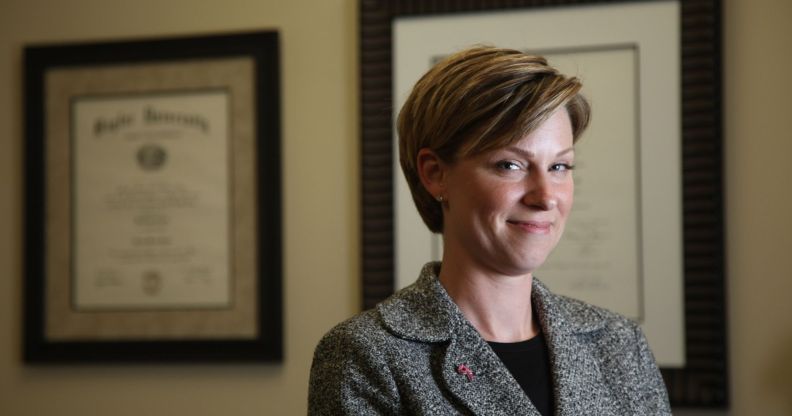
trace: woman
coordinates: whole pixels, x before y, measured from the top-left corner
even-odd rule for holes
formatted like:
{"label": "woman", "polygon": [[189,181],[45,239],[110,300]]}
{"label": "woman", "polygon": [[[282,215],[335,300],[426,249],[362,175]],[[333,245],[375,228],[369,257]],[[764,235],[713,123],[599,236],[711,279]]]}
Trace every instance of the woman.
{"label": "woman", "polygon": [[310,414],[339,414],[634,415],[670,414],[666,390],[646,340],[636,324],[612,312],[552,293],[532,275],[560,240],[573,200],[574,145],[589,122],[589,108],[577,79],[561,75],[542,58],[507,49],[477,47],[456,53],[435,66],[416,84],[399,115],[400,162],[418,209],[429,230],[443,234],[444,249],[442,262],[425,265],[417,281],[380,304],[334,328],[318,343],[311,372],[309,408]]}

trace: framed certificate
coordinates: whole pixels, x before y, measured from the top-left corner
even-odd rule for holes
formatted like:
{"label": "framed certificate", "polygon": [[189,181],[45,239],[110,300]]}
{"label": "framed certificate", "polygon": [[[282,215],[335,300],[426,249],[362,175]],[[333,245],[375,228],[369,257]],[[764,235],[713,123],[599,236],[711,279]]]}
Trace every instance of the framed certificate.
{"label": "framed certificate", "polygon": [[25,48],[26,172],[26,202],[25,361],[32,362],[94,361],[177,361],[234,360],[277,361],[282,356],[281,288],[279,55],[277,32],[254,32],[201,37],[32,46]]}
{"label": "framed certificate", "polygon": [[394,153],[393,120],[412,86],[439,58],[473,44],[492,44],[547,56],[550,64],[583,79],[584,93],[593,103],[593,122],[576,148],[576,202],[563,240],[536,275],[556,292],[579,298],[618,312],[641,323],[662,370],[673,406],[724,407],[728,402],[728,381],[726,372],[722,193],[721,180],[719,8],[718,0],[610,1],[606,0],[402,1],[361,1],[362,170],[363,300],[367,308],[413,281],[424,262],[442,258],[442,239],[428,232],[418,216]]}

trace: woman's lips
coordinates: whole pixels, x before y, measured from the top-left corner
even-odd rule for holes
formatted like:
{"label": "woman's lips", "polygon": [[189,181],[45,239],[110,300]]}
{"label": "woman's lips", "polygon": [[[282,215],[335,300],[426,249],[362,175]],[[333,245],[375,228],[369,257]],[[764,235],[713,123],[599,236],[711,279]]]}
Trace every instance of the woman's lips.
{"label": "woman's lips", "polygon": [[517,227],[526,232],[536,234],[548,234],[550,231],[552,226],[552,222],[546,221],[529,221],[507,220],[509,224]]}

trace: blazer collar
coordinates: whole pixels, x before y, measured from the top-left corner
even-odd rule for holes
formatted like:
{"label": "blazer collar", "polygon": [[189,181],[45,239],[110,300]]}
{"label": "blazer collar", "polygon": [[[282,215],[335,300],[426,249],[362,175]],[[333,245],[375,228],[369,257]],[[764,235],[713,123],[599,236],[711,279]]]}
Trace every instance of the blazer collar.
{"label": "blazer collar", "polygon": [[563,334],[582,334],[597,331],[604,327],[607,316],[604,310],[593,308],[584,302],[553,293],[539,280],[534,276],[532,284],[532,305],[537,314],[544,333]]}
{"label": "blazer collar", "polygon": [[[417,281],[377,306],[386,328],[399,338],[428,343],[447,343],[444,353],[436,363],[440,366],[441,378],[447,389],[463,404],[475,414],[500,414],[517,411],[521,414],[539,416],[538,412],[505,367],[486,342],[466,319],[438,280],[440,263],[428,263],[422,270]],[[532,288],[532,301],[548,344],[553,370],[556,401],[558,414],[566,414],[571,407],[567,398],[576,397],[574,392],[575,380],[570,374],[578,374],[593,363],[579,361],[575,351],[586,346],[584,340],[576,335],[599,330],[605,324],[603,313],[580,302],[554,294],[534,277]]]}
{"label": "blazer collar", "polygon": [[440,266],[440,262],[431,262],[424,266],[417,281],[376,306],[386,327],[393,333],[399,337],[411,340],[425,342],[441,342],[450,339],[456,328],[463,324],[464,319],[461,312],[440,283],[437,277]]}
{"label": "blazer collar", "polygon": [[438,381],[464,406],[474,414],[507,414],[514,411],[531,416],[540,416],[520,387],[486,342],[464,316],[437,279],[440,263],[428,263],[423,269],[417,282],[377,306],[386,327],[398,337],[421,342],[445,344],[442,353],[433,358],[433,364],[439,372]]}
{"label": "blazer collar", "polygon": [[[397,336],[411,340],[425,342],[440,342],[449,340],[463,328],[470,326],[461,311],[453,301],[437,278],[441,266],[441,262],[430,262],[424,266],[417,281],[376,306],[387,328]],[[604,313],[579,301],[554,294],[538,279],[534,277],[532,285],[532,302],[543,330],[547,334],[563,335],[568,334],[593,332],[602,328],[605,321]]]}

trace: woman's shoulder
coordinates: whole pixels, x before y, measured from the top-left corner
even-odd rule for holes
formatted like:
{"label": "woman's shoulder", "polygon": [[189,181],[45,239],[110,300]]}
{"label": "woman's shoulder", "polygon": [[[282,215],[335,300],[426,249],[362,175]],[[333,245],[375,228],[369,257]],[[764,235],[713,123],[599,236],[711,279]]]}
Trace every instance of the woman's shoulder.
{"label": "woman's shoulder", "polygon": [[412,342],[434,342],[446,339],[448,335],[452,313],[448,311],[450,301],[439,294],[438,285],[430,279],[423,278],[398,291],[371,309],[361,312],[332,327],[321,339],[316,349],[315,358],[320,358],[326,355],[346,354],[363,358],[369,354],[387,354],[396,350],[403,351],[417,348]]}
{"label": "woman's shoulder", "polygon": [[319,342],[317,351],[328,348],[339,349],[345,349],[356,345],[371,344],[378,338],[386,337],[386,332],[381,318],[375,309],[370,309],[359,313],[347,319],[336,325],[326,332]]}
{"label": "woman's shoulder", "polygon": [[360,313],[336,325],[323,336],[316,347],[311,366],[309,386],[309,414],[382,414],[395,413],[398,406],[398,389],[389,374],[392,360],[388,358],[393,350],[393,337],[384,329],[376,309],[371,309]]}

